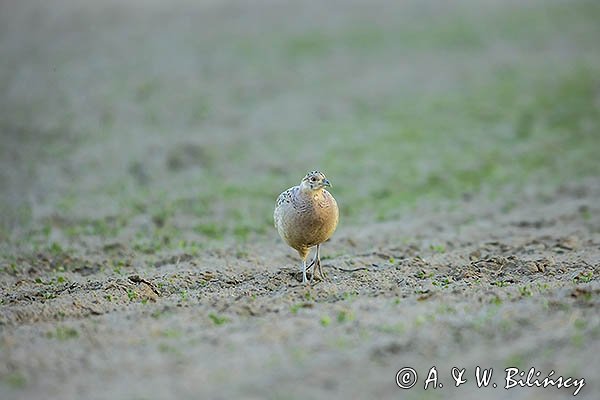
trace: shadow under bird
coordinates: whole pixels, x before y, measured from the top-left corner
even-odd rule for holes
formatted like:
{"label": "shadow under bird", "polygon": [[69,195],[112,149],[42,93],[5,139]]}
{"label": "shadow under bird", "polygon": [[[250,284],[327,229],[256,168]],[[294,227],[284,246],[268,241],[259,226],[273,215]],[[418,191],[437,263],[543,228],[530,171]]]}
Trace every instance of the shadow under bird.
{"label": "shadow under bird", "polygon": [[[315,275],[318,269],[321,279],[326,279],[321,267],[320,254],[320,245],[332,236],[337,226],[339,218],[339,212],[336,200],[325,188],[332,186],[324,174],[318,171],[311,171],[303,178],[298,186],[291,187],[279,195],[274,213],[274,222],[279,234],[286,243],[297,251],[302,261],[302,282],[307,283],[307,270],[313,267],[313,272],[311,276],[311,283]],[[306,260],[311,248],[316,247],[314,258],[308,266]]]}

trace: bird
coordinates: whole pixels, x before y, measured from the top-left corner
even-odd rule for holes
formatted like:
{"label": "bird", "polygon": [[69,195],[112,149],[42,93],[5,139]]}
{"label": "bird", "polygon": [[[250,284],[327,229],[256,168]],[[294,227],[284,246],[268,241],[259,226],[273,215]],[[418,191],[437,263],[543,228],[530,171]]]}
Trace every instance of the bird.
{"label": "bird", "polygon": [[[320,245],[331,238],[336,229],[339,219],[339,211],[336,199],[324,188],[332,186],[330,182],[323,173],[315,170],[308,173],[303,177],[299,185],[287,189],[278,196],[274,213],[274,224],[280,236],[287,244],[298,252],[302,262],[302,283],[307,284],[307,270],[314,265],[310,281],[312,283],[315,274],[318,269],[321,280],[326,279],[321,267],[320,256]],[[311,248],[316,246],[316,251],[313,259],[308,266],[306,260]]]}

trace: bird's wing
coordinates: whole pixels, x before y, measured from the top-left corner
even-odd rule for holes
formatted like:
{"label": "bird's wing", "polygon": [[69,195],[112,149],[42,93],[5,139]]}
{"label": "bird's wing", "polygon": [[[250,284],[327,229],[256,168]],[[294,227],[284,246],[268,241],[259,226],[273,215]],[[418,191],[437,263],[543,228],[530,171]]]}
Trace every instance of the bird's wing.
{"label": "bird's wing", "polygon": [[292,187],[286,190],[279,195],[276,202],[276,206],[274,212],[274,225],[277,229],[278,225],[278,219],[283,211],[284,207],[294,206],[294,198],[298,189],[297,185],[296,187]]}
{"label": "bird's wing", "polygon": [[276,206],[279,207],[284,204],[289,203],[289,204],[293,204],[293,200],[296,194],[297,189],[299,188],[296,186],[291,188],[290,188],[280,194],[277,200]]}

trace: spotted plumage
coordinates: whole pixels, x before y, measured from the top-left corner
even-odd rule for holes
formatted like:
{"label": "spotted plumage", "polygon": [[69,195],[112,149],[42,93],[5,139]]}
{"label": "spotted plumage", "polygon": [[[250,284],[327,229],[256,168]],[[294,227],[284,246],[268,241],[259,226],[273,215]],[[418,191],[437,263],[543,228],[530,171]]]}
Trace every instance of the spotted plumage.
{"label": "spotted plumage", "polygon": [[[311,171],[301,180],[300,185],[288,189],[279,195],[274,213],[274,223],[281,237],[293,248],[298,252],[302,260],[303,282],[306,282],[306,270],[314,265],[311,282],[317,269],[324,278],[320,263],[320,245],[331,237],[336,229],[339,217],[339,211],[335,198],[324,188],[331,186],[325,175],[318,171]],[[316,246],[315,256],[310,265],[306,267],[306,258],[311,248]]]}

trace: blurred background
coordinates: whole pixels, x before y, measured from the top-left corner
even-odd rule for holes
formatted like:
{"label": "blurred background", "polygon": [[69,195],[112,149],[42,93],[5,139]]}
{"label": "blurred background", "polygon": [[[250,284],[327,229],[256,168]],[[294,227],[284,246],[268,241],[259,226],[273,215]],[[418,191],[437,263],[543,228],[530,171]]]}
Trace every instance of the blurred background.
{"label": "blurred background", "polygon": [[53,247],[85,248],[99,241],[122,241],[141,255],[179,250],[194,254],[209,247],[274,237],[272,211],[277,194],[298,182],[308,170],[319,169],[328,175],[341,207],[342,227],[397,218],[424,201],[435,204],[479,193],[509,199],[522,191],[554,189],[565,183],[599,175],[600,125],[600,3],[594,0],[462,1],[255,1],[26,1],[0,4],[0,238],[6,245],[31,250]]}
{"label": "blurred background", "polygon": [[[417,399],[505,397],[505,389],[478,391],[472,376],[474,366],[494,366],[497,378],[508,365],[588,379],[579,398],[596,398],[593,371],[598,370],[600,243],[599,214],[594,195],[600,192],[600,1],[596,0],[328,0],[324,1],[236,0],[0,0],[0,399],[93,398],[129,399],[174,398],[396,398]],[[323,252],[324,267],[334,280],[309,287],[299,284],[299,257],[278,237],[271,218],[277,196],[315,168],[326,173],[342,213],[338,230]],[[422,377],[414,391],[399,391],[393,376],[403,365],[417,368]],[[574,390],[526,389],[509,393],[515,399],[568,398]],[[438,366],[445,392],[417,390],[431,365]],[[447,373],[452,366],[468,368],[470,390],[452,389]]]}

